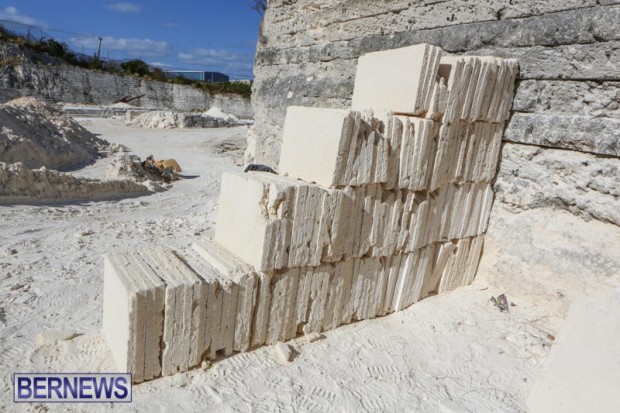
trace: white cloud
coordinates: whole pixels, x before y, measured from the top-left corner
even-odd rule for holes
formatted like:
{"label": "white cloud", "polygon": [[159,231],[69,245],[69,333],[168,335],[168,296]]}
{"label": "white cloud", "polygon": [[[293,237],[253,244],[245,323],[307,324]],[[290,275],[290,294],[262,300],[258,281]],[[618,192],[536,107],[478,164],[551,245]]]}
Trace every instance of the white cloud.
{"label": "white cloud", "polygon": [[4,9],[0,10],[0,20],[7,20],[16,22],[28,25],[40,26],[44,26],[44,23],[36,19],[20,14],[16,8],[11,6],[9,6]]}
{"label": "white cloud", "polygon": [[[156,57],[168,55],[173,51],[171,47],[166,41],[156,41],[149,39],[121,38],[108,37],[103,37],[102,45],[102,49],[104,56],[106,50],[115,51],[121,51],[133,57]],[[76,48],[96,49],[99,42],[97,38],[71,38],[69,43]]]}
{"label": "white cloud", "polygon": [[185,52],[178,53],[178,59],[185,64],[200,65],[227,72],[244,72],[251,73],[253,65],[254,56],[250,54],[237,53],[224,50],[198,48]]}
{"label": "white cloud", "polygon": [[137,5],[132,3],[123,2],[119,2],[117,3],[113,3],[107,6],[108,9],[124,13],[137,13],[141,11],[141,7]]}

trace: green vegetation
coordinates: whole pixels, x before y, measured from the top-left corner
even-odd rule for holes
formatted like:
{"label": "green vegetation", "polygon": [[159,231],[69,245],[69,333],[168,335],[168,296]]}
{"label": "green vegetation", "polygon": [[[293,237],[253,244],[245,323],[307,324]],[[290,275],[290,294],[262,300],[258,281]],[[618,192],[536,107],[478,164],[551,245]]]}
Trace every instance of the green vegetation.
{"label": "green vegetation", "polygon": [[145,77],[151,74],[151,71],[149,67],[145,62],[141,60],[135,59],[136,60],[131,60],[120,64],[120,68],[123,72],[132,74],[138,76]]}
{"label": "green vegetation", "polygon": [[[187,79],[182,77],[170,78],[161,69],[151,67],[142,60],[136,59],[123,62],[103,61],[96,54],[92,57],[78,54],[71,51],[68,46],[53,39],[43,39],[39,41],[30,41],[14,34],[0,27],[0,41],[16,44],[61,60],[68,64],[82,68],[98,70],[116,74],[129,75],[164,82],[191,86],[213,94],[236,94],[247,98],[251,97],[251,88],[249,84],[240,82],[208,83]],[[0,68],[4,67],[14,61],[6,61],[0,62]]]}

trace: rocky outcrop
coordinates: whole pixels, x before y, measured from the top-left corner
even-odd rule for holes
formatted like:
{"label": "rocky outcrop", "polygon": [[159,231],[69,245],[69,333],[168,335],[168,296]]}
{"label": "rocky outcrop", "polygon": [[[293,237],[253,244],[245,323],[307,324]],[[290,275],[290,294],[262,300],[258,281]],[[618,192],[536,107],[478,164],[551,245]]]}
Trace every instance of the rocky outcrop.
{"label": "rocky outcrop", "polygon": [[199,110],[203,111],[216,106],[241,118],[253,118],[253,111],[249,99],[233,94],[215,95],[189,86],[153,81],[131,76],[124,76],[98,71],[89,70],[67,65],[55,59],[10,44],[0,43],[0,103],[22,96],[33,96],[55,102],[59,101],[68,103],[109,105],[125,97],[144,97],[131,101],[132,105],[156,109],[165,109],[183,111]]}
{"label": "rocky outcrop", "polygon": [[447,52],[457,54],[488,55],[519,59],[520,70],[511,118],[507,126],[501,164],[496,184],[497,200],[517,211],[546,207],[564,210],[582,217],[619,225],[618,174],[620,163],[620,0],[573,0],[560,2],[491,0],[484,3],[459,0],[438,0],[377,2],[370,0],[272,0],[263,21],[256,58],[253,103],[256,110],[256,123],[248,137],[247,161],[277,165],[286,108],[291,105],[345,108],[350,106],[358,57],[368,52],[396,48],[424,42],[442,47]]}

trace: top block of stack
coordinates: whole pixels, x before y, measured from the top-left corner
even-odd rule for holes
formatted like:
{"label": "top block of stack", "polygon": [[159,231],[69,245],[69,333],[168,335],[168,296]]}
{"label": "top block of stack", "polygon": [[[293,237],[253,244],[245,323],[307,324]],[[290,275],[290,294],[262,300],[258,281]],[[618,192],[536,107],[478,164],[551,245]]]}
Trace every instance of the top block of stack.
{"label": "top block of stack", "polygon": [[506,59],[491,57],[463,56],[443,56],[440,61],[437,77],[435,81],[429,110],[426,116],[435,120],[441,119],[443,124],[449,124],[454,121],[463,120],[471,122],[481,121],[495,123],[501,123],[508,119],[514,93],[515,81],[518,71],[518,62],[514,59]]}
{"label": "top block of stack", "polygon": [[352,109],[361,111],[371,109],[378,117],[391,112],[405,115],[420,116],[428,112],[431,102],[442,51],[440,48],[426,44],[420,44],[413,46],[390,50],[370,53],[359,57],[352,102]]}

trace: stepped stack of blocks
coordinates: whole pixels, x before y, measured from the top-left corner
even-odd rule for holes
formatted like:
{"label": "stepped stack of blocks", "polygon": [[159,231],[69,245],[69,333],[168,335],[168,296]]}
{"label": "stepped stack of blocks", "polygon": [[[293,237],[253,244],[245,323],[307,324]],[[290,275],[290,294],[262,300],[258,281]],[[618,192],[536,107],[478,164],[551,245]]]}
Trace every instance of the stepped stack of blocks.
{"label": "stepped stack of blocks", "polygon": [[215,239],[195,244],[190,250],[174,251],[159,247],[135,251],[111,252],[105,255],[103,328],[119,370],[132,372],[135,383],[188,370],[205,360],[335,328],[346,323],[385,315],[405,308],[426,297],[472,283],[477,269],[494,194],[490,184],[495,174],[505,122],[509,114],[518,67],[516,61],[489,57],[443,56],[439,48],[424,44],[362,56],[359,61],[351,110],[293,107],[288,108],[278,175],[266,173],[223,174]]}

